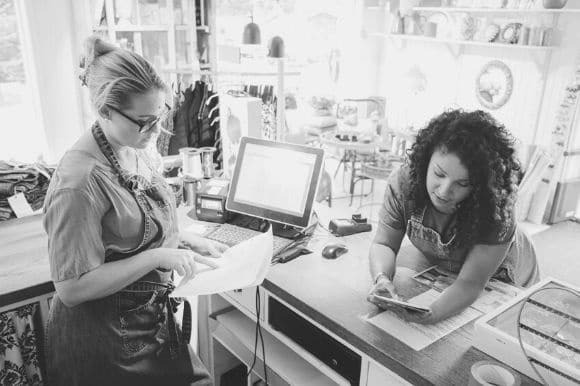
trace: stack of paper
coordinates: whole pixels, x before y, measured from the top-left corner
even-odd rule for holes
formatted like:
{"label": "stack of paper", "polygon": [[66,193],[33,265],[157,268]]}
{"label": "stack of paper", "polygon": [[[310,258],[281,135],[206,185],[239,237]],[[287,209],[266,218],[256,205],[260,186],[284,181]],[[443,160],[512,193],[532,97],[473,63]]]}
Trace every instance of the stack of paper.
{"label": "stack of paper", "polygon": [[273,255],[273,236],[271,228],[269,231],[238,244],[225,251],[222,257],[214,260],[220,267],[213,269],[206,267],[200,269],[195,277],[188,282],[182,283],[182,276],[175,279],[176,287],[171,296],[182,297],[213,294],[258,285],[262,283],[269,269]]}

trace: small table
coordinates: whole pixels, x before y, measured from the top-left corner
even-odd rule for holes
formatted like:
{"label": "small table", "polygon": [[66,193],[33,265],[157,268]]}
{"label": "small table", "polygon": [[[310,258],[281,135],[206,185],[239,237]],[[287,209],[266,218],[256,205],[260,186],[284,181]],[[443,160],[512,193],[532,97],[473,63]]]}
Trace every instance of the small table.
{"label": "small table", "polygon": [[351,200],[349,205],[352,205],[354,194],[354,189],[356,181],[355,168],[358,154],[363,153],[369,154],[381,150],[388,150],[388,148],[380,135],[374,135],[373,137],[364,139],[364,135],[359,137],[362,139],[354,141],[350,140],[347,141],[336,138],[337,135],[346,136],[350,139],[359,134],[351,133],[344,133],[331,132],[320,135],[320,142],[324,145],[343,150],[343,154],[338,167],[334,174],[335,178],[341,165],[345,165],[350,162],[351,164],[351,175],[349,192]]}

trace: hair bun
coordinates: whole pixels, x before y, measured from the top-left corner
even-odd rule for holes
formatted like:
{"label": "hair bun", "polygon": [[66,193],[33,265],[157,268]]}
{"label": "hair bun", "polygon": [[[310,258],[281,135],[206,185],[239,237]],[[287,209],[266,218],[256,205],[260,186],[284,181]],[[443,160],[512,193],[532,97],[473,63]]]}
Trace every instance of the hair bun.
{"label": "hair bun", "polygon": [[112,44],[107,42],[100,37],[95,35],[89,37],[85,40],[84,47],[84,52],[81,56],[79,66],[82,70],[79,76],[83,86],[87,86],[87,79],[90,67],[96,59],[103,55],[107,54],[117,49],[117,47]]}

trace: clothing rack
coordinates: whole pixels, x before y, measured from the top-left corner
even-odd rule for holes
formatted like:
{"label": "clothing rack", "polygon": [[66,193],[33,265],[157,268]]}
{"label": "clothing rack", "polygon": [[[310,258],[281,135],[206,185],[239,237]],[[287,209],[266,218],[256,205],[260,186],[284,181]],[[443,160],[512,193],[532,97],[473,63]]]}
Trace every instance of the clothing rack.
{"label": "clothing rack", "polygon": [[172,84],[173,112],[165,123],[167,128],[171,135],[160,134],[157,143],[157,149],[162,156],[179,154],[179,148],[190,147],[214,147],[218,150],[214,153],[214,161],[220,169],[222,153],[221,148],[220,126],[219,97],[213,86],[210,70],[200,70],[200,79],[188,81],[181,79]]}

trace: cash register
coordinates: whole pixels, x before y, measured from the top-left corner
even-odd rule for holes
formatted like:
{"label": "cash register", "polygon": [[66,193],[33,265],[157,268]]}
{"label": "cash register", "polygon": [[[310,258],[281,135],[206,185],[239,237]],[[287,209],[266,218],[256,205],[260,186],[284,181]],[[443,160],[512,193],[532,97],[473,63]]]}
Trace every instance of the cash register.
{"label": "cash register", "polygon": [[206,188],[200,198],[200,210],[211,209],[217,214],[224,208],[229,213],[224,213],[223,224],[212,231],[204,237],[230,245],[234,245],[272,227],[274,235],[274,256],[303,235],[303,231],[309,224],[313,203],[322,169],[324,151],[319,148],[271,141],[249,137],[242,137],[234,170],[225,202],[222,207],[222,201],[215,195],[207,195],[210,191],[221,196],[223,187]]}

